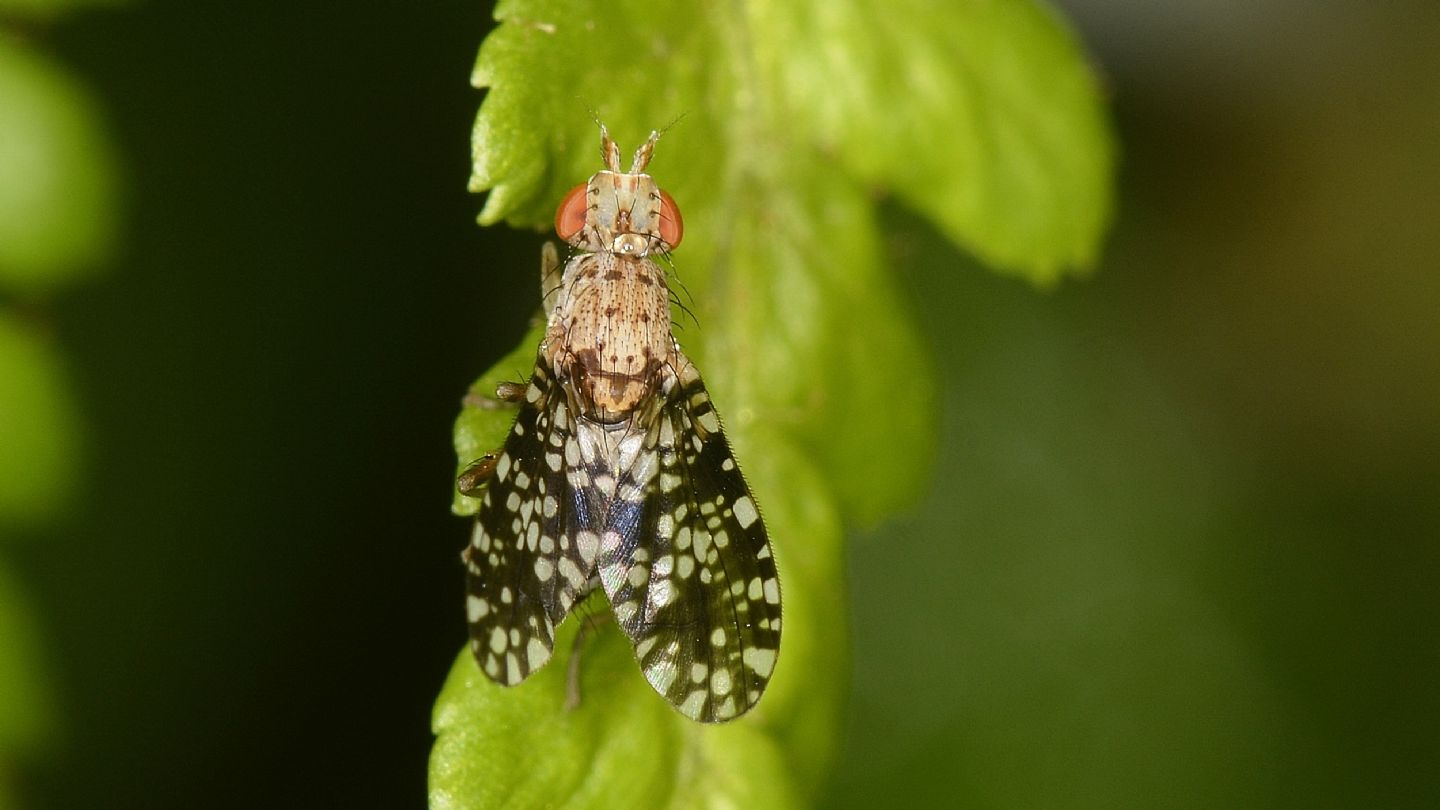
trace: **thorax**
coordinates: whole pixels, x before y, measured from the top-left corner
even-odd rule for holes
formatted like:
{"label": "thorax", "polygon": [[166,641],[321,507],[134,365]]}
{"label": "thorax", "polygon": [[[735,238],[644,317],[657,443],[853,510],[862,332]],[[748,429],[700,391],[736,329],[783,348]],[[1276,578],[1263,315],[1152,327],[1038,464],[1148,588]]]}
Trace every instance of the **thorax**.
{"label": "thorax", "polygon": [[659,383],[660,371],[670,360],[675,346],[670,329],[668,292],[663,271],[648,257],[599,252],[582,254],[571,259],[561,279],[562,288],[549,319],[547,351],[559,377],[571,385],[582,414],[598,422],[612,423],[624,420],[651,397]]}

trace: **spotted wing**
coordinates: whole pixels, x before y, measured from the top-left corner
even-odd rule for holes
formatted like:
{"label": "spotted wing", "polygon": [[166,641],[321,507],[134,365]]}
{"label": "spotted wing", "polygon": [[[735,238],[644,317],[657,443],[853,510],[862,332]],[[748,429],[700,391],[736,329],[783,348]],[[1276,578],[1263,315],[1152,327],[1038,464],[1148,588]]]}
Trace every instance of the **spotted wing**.
{"label": "spotted wing", "polygon": [[[721,722],[743,714],[758,701],[772,673],[778,653],[781,619],[779,584],[767,532],[721,428],[721,424],[695,367],[681,354],[663,403],[646,436],[647,452],[622,471],[622,483],[608,511],[596,566],[618,623],[631,641],[647,681],[685,716],[704,722]],[[633,490],[623,484],[635,472]]]}
{"label": "spotted wing", "polygon": [[570,485],[577,469],[578,448],[574,438],[575,410],[542,356],[537,362],[514,426],[495,462],[493,474],[485,489],[471,541],[464,554],[467,572],[467,612],[472,651],[486,675],[502,685],[516,685],[549,660],[554,645],[554,630],[586,587],[593,573],[598,540],[592,522],[602,512],[589,489]]}

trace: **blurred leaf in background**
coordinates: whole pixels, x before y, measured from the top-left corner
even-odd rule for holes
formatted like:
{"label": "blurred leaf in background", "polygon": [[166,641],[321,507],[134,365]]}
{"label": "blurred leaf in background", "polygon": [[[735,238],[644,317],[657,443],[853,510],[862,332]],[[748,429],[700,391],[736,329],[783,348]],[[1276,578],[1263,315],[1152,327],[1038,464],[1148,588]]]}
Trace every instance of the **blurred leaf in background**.
{"label": "blurred leaf in background", "polygon": [[[1073,37],[1044,6],[1013,0],[981,5],[846,3],[688,5],[659,15],[651,3],[503,2],[475,69],[475,84],[490,88],[475,128],[474,191],[491,191],[480,220],[542,229],[567,189],[597,170],[596,133],[583,112],[588,102],[625,147],[669,123],[648,171],[677,199],[690,227],[675,258],[682,299],[700,326],[677,335],[702,370],[770,526],[786,598],[784,651],[768,694],[753,714],[722,728],[696,727],[651,695],[614,627],[602,628],[597,659],[617,668],[575,716],[562,715],[564,679],[556,664],[532,682],[506,691],[480,677],[468,651],[462,653],[436,708],[431,803],[440,808],[546,803],[584,808],[604,796],[643,806],[797,806],[819,795],[842,733],[841,706],[849,667],[841,520],[869,525],[917,498],[928,475],[934,435],[934,377],[887,258],[874,195],[888,191],[995,268],[1044,284],[1092,264],[1110,215],[1112,146],[1096,83]],[[456,424],[461,467],[502,443],[509,419],[472,408]],[[537,338],[534,333],[471,391],[488,398],[499,380],[526,378]],[[523,751],[544,765],[528,770],[510,761]],[[456,512],[473,514],[475,502],[460,497]],[[654,755],[620,756],[619,744]]]}
{"label": "blurred leaf in background", "polygon": [[1067,807],[1429,807],[1440,799],[1436,629],[1440,627],[1440,352],[1440,212],[1438,6],[1425,3],[1122,4],[1077,0],[1063,4],[1102,56],[1126,156],[1118,225],[1097,278],[1036,297],[979,273],[957,274],[940,238],[902,215],[892,219],[895,249],[912,259],[927,335],[944,353],[940,474],[924,503],[879,542],[854,545],[857,663],[854,722],[829,807],[872,807],[903,794],[914,806]]}
{"label": "blurred leaf in background", "polygon": [[40,295],[54,290],[58,284],[97,270],[112,249],[115,237],[114,164],[89,95],[58,67],[16,36],[0,34],[0,159],[0,267],[0,280],[9,295]]}
{"label": "blurred leaf in background", "polygon": [[19,37],[17,20],[50,16],[66,4],[0,2],[0,640],[0,783],[0,809],[18,802],[10,781],[40,746],[53,739],[57,717],[46,669],[41,627],[24,586],[10,569],[6,545],[59,517],[74,497],[83,433],[64,365],[46,331],[41,303],[64,286],[97,269],[114,246],[115,206],[112,158],[89,95],[54,64]]}

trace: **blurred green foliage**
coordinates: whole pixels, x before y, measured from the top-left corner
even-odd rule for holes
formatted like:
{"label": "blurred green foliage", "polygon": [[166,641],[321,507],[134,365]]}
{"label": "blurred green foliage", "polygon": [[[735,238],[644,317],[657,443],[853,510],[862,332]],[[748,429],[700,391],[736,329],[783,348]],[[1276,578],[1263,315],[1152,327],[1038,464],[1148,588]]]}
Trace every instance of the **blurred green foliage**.
{"label": "blurred green foliage", "polygon": [[113,246],[116,215],[112,158],[88,94],[49,60],[25,45],[0,33],[0,174],[6,181],[0,184],[0,281],[10,293],[36,294],[55,289],[56,283],[97,270]]}
{"label": "blurred green foliage", "polygon": [[56,350],[33,325],[0,308],[0,446],[6,449],[0,456],[0,526],[36,525],[57,515],[73,488],[80,451],[80,428],[78,415]]}
{"label": "blurred green foliage", "polygon": [[13,782],[21,765],[33,761],[37,751],[53,740],[56,713],[52,691],[45,679],[47,668],[41,626],[27,590],[18,582],[7,561],[0,558],[0,639],[5,639],[0,654],[0,764],[6,769],[0,776],[0,808],[19,807]]}
{"label": "blurred green foliage", "polygon": [[[8,555],[14,537],[55,519],[73,495],[81,442],[80,422],[64,367],[42,323],[29,309],[76,277],[94,271],[113,246],[115,214],[111,157],[90,98],[66,73],[20,40],[2,23],[54,12],[46,4],[0,3],[0,555]],[[0,556],[0,755],[0,809],[15,803],[11,781],[38,746],[52,739],[57,715],[46,671],[42,628],[26,589],[11,570],[8,556]]]}

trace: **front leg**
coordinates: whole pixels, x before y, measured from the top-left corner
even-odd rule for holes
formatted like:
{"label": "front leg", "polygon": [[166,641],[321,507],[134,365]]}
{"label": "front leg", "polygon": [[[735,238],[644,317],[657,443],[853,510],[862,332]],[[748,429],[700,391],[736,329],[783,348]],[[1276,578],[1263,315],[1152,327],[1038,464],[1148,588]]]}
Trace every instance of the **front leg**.
{"label": "front leg", "polygon": [[[479,497],[484,486],[493,475],[499,458],[499,450],[485,453],[485,454],[470,464],[457,478],[457,489],[461,494],[471,497]],[[497,385],[494,398],[485,397],[470,391],[462,401],[462,406],[494,410],[512,407],[525,399],[527,389],[523,383],[506,381]]]}
{"label": "front leg", "polygon": [[556,249],[553,243],[547,242],[542,246],[541,267],[541,273],[542,311],[548,322],[560,301],[560,294],[563,288],[563,269]]}

